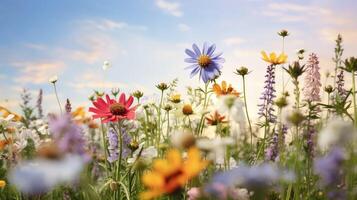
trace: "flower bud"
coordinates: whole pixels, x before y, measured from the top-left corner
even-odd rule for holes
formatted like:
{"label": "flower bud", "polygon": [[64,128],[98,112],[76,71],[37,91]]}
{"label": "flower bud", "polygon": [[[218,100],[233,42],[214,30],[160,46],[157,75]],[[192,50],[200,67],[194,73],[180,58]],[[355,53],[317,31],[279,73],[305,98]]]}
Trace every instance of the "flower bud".
{"label": "flower bud", "polygon": [[155,86],[157,87],[157,88],[162,91],[166,90],[170,87],[165,83],[161,83]]}
{"label": "flower bud", "polygon": [[278,35],[284,38],[285,37],[289,35],[289,32],[287,30],[283,29],[282,30],[278,32]]}
{"label": "flower bud", "polygon": [[243,66],[238,69],[236,69],[236,74],[239,75],[244,76],[248,74],[249,72],[248,73],[248,68],[247,68]]}

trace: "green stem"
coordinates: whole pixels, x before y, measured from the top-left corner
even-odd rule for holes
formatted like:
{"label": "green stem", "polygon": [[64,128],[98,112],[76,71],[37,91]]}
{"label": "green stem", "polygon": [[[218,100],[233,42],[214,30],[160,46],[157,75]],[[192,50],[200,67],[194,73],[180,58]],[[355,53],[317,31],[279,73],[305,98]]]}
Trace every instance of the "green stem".
{"label": "green stem", "polygon": [[246,94],[245,78],[245,76],[242,76],[243,80],[243,90],[244,100],[245,108],[247,119],[249,125],[250,135],[250,143],[252,149],[253,147],[253,133],[250,119],[247,105]]}
{"label": "green stem", "polygon": [[[285,85],[284,70],[284,63],[281,67],[282,82],[282,93],[285,93]],[[282,40],[282,52],[284,55],[285,47],[285,37],[283,37]]]}
{"label": "green stem", "polygon": [[170,115],[169,117],[169,111],[167,111],[167,135],[166,133],[168,139],[169,137],[170,127],[170,123],[169,119]]}
{"label": "green stem", "polygon": [[357,110],[356,103],[356,99],[355,90],[356,92],[355,83],[355,74],[353,69],[352,71],[352,96],[353,100],[354,116],[354,124],[357,128]]}
{"label": "green stem", "polygon": [[103,123],[101,118],[101,130],[102,134],[103,146],[104,150],[105,164],[107,175],[108,176],[109,176],[108,163],[107,159],[108,157],[107,149],[108,151],[108,149],[106,141],[105,133]]}
{"label": "green stem", "polygon": [[[118,130],[119,128],[118,132],[119,136],[118,134],[119,140],[119,158],[115,176],[116,181],[119,182],[121,178],[121,172],[120,174],[121,168],[122,157],[123,141],[122,128],[122,122],[120,121],[118,121]],[[119,198],[120,200],[120,187],[119,185],[118,192]]]}
{"label": "green stem", "polygon": [[293,81],[295,86],[295,91],[294,89],[295,97],[295,103],[296,109],[299,109],[300,107],[300,96],[299,83],[297,79],[293,79],[295,80]]}
{"label": "green stem", "polygon": [[[208,88],[209,82],[207,83],[205,83],[204,98],[203,109],[204,111],[207,107],[208,95]],[[203,130],[204,126],[204,119],[205,113],[202,113],[202,114],[198,128],[198,135],[202,135]]]}
{"label": "green stem", "polygon": [[159,145],[161,137],[162,132],[161,129],[161,113],[163,98],[164,92],[162,89],[161,94],[160,101],[158,109],[158,126],[157,141],[157,146]]}
{"label": "green stem", "polygon": [[56,85],[57,84],[53,83],[55,95],[56,96],[57,102],[59,106],[61,114],[63,114],[62,107],[60,103],[57,91]]}

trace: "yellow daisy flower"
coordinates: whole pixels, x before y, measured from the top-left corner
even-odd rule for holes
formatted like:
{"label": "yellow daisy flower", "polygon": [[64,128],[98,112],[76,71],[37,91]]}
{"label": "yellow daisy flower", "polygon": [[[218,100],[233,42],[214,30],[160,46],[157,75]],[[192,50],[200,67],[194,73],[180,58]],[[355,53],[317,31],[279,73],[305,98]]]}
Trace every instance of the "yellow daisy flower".
{"label": "yellow daisy flower", "polygon": [[267,55],[265,51],[263,51],[261,52],[262,56],[262,59],[267,62],[273,64],[271,65],[276,65],[286,63],[287,61],[287,55],[283,53],[281,53],[278,57],[275,52],[270,53],[269,56]]}
{"label": "yellow daisy flower", "polygon": [[174,103],[180,103],[181,101],[181,95],[177,93],[178,94],[175,94],[171,95],[169,100]]}
{"label": "yellow daisy flower", "polygon": [[202,158],[198,149],[193,147],[188,150],[188,155],[186,160],[183,160],[180,152],[176,149],[172,149],[167,152],[165,159],[157,159],[153,162],[153,166],[151,171],[144,174],[142,178],[142,182],[147,188],[147,190],[140,194],[140,199],[145,200],[153,199],[158,197],[164,194],[169,194],[184,186],[188,181],[198,175],[207,165],[208,161],[200,159]]}

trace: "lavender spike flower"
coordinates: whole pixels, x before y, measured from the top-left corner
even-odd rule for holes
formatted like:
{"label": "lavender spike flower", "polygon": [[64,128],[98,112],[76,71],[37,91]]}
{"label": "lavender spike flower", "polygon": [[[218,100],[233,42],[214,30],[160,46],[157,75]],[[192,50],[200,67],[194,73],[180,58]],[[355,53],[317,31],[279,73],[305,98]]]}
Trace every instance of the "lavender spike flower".
{"label": "lavender spike flower", "polygon": [[285,144],[285,137],[287,133],[288,128],[284,123],[282,126],[281,132],[282,134],[280,140],[282,141],[279,141],[279,134],[278,132],[274,132],[274,134],[272,138],[272,141],[270,145],[266,151],[266,160],[272,161],[275,162],[279,155],[279,142],[281,145]]}
{"label": "lavender spike flower", "polygon": [[107,134],[109,144],[108,146],[109,154],[107,160],[112,163],[119,159],[119,150],[118,143],[119,141],[118,136],[114,129],[110,129],[108,132],[108,136]]}
{"label": "lavender spike flower", "polygon": [[319,70],[320,70],[318,58],[316,54],[313,53],[309,55],[309,58],[306,70],[307,71],[307,75],[305,77],[305,86],[303,90],[305,98],[305,100],[310,102],[315,101],[319,101],[321,100],[320,96],[320,92],[321,82],[320,83],[321,77]]}
{"label": "lavender spike flower", "polygon": [[269,122],[274,123],[276,120],[276,116],[274,115],[274,111],[275,111],[273,107],[274,103],[274,99],[276,96],[275,94],[276,90],[274,89],[275,83],[275,67],[274,65],[270,65],[267,67],[267,71],[265,76],[266,80],[265,83],[264,90],[260,99],[263,100],[262,104],[258,105],[259,109],[259,111],[258,115],[261,117],[266,117],[268,123]]}
{"label": "lavender spike flower", "polygon": [[285,124],[283,124],[282,129],[282,144],[286,143],[285,142],[285,138],[287,134],[288,128]]}
{"label": "lavender spike flower", "polygon": [[71,113],[72,108],[70,100],[67,98],[65,106],[65,109],[66,113]]}
{"label": "lavender spike flower", "polygon": [[[114,129],[110,129],[108,133],[108,138],[109,144],[108,148],[109,152],[108,161],[112,163],[118,160],[119,158],[119,147],[120,147],[118,134],[117,133]],[[128,146],[129,145],[131,141],[131,137],[126,133],[125,129],[122,129],[123,144],[122,147],[122,158],[126,158],[130,153],[131,152]]]}
{"label": "lavender spike flower", "polygon": [[314,137],[316,133],[316,130],[312,127],[308,129],[305,135],[306,139],[306,150],[307,152],[311,157],[314,156]]}
{"label": "lavender spike flower", "polygon": [[337,76],[337,82],[336,80],[337,87],[337,91],[340,96],[340,97],[344,98],[347,94],[347,92],[344,88],[344,82],[345,84],[344,75],[344,71],[342,70],[340,70],[340,72]]}
{"label": "lavender spike flower", "polygon": [[272,141],[269,147],[267,148],[266,153],[266,160],[269,160],[274,162],[278,156],[279,151],[278,140],[278,134],[275,130],[275,132],[272,138]]}
{"label": "lavender spike flower", "polygon": [[37,101],[37,105],[36,105],[38,112],[38,116],[39,118],[43,118],[43,111],[42,106],[43,94],[43,90],[41,89],[40,88]]}

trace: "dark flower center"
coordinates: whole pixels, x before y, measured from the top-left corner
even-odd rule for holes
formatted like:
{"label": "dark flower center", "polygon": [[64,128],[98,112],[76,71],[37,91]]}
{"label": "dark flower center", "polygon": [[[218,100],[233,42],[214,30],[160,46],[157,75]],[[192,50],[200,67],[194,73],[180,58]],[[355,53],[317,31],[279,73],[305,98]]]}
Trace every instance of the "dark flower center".
{"label": "dark flower center", "polygon": [[123,115],[127,113],[127,110],[123,104],[119,103],[113,103],[110,107],[110,112],[114,115]]}
{"label": "dark flower center", "polygon": [[192,105],[187,105],[189,104],[185,105],[184,105],[182,109],[183,114],[185,115],[189,115],[193,114],[193,110],[191,106]]}
{"label": "dark flower center", "polygon": [[211,58],[207,55],[200,55],[200,57],[198,59],[198,64],[203,68],[209,67],[208,66],[211,62]]}

